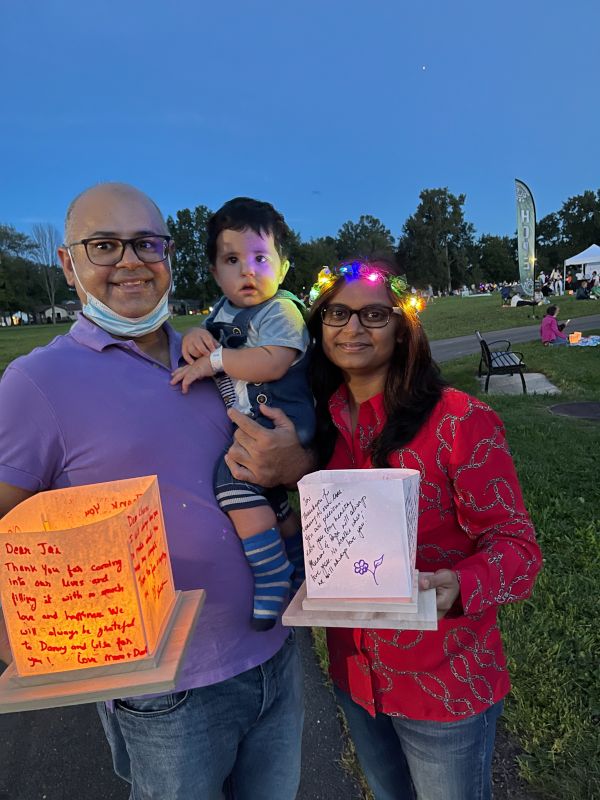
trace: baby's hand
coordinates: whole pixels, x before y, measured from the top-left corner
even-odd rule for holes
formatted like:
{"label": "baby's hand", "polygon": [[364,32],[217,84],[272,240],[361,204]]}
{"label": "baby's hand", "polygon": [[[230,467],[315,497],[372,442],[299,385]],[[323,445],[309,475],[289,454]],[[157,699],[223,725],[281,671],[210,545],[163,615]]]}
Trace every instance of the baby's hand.
{"label": "baby's hand", "polygon": [[182,355],[188,364],[193,364],[196,359],[203,356],[207,356],[218,347],[218,343],[206,328],[193,328],[184,335],[182,345]]}
{"label": "baby's hand", "polygon": [[183,395],[187,393],[190,385],[195,381],[208,377],[212,377],[214,373],[208,357],[203,357],[186,366],[180,367],[173,371],[170,384],[175,385],[180,382]]}

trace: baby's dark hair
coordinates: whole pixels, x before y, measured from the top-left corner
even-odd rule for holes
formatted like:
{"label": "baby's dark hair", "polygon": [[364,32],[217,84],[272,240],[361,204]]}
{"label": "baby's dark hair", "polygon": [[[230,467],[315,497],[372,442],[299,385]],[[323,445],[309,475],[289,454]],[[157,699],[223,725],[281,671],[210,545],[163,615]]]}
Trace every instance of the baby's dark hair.
{"label": "baby's dark hair", "polygon": [[558,306],[553,304],[554,305],[549,305],[546,310],[546,315],[549,315],[553,316],[556,314]]}
{"label": "baby's dark hair", "polygon": [[214,265],[216,261],[218,236],[224,230],[242,231],[246,229],[250,229],[259,235],[272,234],[275,247],[279,255],[283,259],[289,255],[291,232],[283,216],[269,203],[245,197],[237,197],[227,202],[209,218],[207,225],[207,234],[206,251],[210,264]]}

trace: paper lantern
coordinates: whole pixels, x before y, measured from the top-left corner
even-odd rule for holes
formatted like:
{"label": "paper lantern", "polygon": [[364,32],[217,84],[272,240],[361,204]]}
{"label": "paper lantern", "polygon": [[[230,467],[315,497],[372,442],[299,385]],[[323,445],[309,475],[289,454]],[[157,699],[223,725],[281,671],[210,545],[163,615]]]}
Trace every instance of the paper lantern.
{"label": "paper lantern", "polygon": [[435,591],[418,592],[418,572],[415,568],[419,493],[419,472],[406,469],[370,469],[366,470],[335,470],[312,473],[298,483],[302,524],[306,575],[305,585],[292,602],[283,619],[285,624],[372,627],[436,628]]}
{"label": "paper lantern", "polygon": [[569,335],[569,340],[570,344],[578,344],[580,341],[582,337],[582,333],[578,331],[576,331],[570,334]]}
{"label": "paper lantern", "polygon": [[13,686],[23,687],[152,669],[158,666],[180,598],[174,587],[156,475],[145,477],[38,493],[24,501],[0,520],[0,592],[13,658],[9,676]]}

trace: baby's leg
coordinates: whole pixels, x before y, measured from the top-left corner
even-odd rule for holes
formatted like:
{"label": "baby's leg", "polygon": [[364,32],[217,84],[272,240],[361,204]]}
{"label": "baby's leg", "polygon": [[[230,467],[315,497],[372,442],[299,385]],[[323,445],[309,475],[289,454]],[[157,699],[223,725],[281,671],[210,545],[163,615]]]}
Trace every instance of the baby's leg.
{"label": "baby's leg", "polygon": [[242,542],[243,548],[254,577],[254,593],[253,614],[251,622],[253,628],[260,631],[268,630],[274,626],[289,595],[291,583],[290,579],[294,569],[289,561],[276,524],[276,517],[269,505],[232,510],[228,514]]}
{"label": "baby's leg", "polygon": [[292,574],[294,569],[288,560],[278,528],[275,514],[264,495],[264,489],[253,484],[236,481],[231,474],[225,462],[221,460],[215,474],[215,494],[220,507],[230,518],[242,543],[245,555],[254,576],[254,592],[253,613],[251,621],[252,627],[257,630],[268,630],[274,626],[289,596]]}

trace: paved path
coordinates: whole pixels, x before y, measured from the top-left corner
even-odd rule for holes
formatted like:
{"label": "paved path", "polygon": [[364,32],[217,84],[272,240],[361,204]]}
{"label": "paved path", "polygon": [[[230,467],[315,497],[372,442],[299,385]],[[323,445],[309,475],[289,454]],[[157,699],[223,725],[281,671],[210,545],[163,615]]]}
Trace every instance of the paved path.
{"label": "paved path", "polygon": [[[474,331],[472,335],[464,336],[431,342],[431,348],[434,357],[439,363],[470,354],[480,354],[480,347]],[[495,331],[486,331],[483,335],[488,342],[500,339],[508,339],[513,344],[539,340],[539,322],[535,325],[524,327],[513,327],[508,329]],[[600,314],[576,318],[569,324],[569,331],[578,330],[585,331],[595,329],[600,329]],[[535,311],[539,312],[545,307],[541,306]]]}
{"label": "paved path", "polygon": [[[94,705],[81,705],[71,707],[13,714],[0,715],[0,800],[67,800],[72,798],[90,800],[127,800],[129,793],[126,784],[114,775],[109,751]],[[302,759],[302,778],[297,800],[359,800],[362,796],[359,789],[341,766],[342,740],[335,702],[331,692],[324,683],[322,675],[313,653],[309,629],[297,629],[305,676],[306,712]]]}

